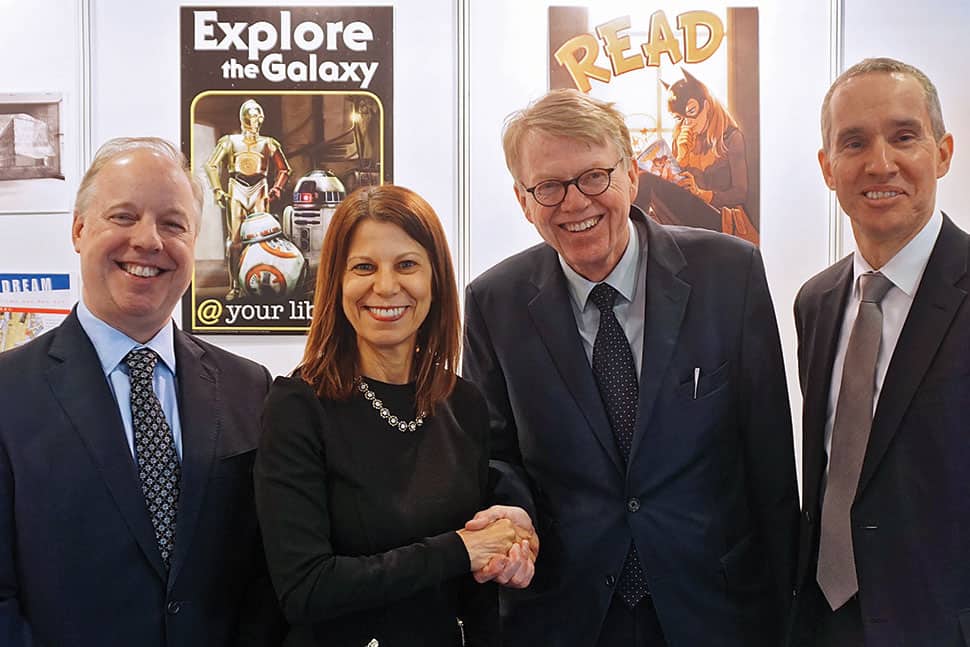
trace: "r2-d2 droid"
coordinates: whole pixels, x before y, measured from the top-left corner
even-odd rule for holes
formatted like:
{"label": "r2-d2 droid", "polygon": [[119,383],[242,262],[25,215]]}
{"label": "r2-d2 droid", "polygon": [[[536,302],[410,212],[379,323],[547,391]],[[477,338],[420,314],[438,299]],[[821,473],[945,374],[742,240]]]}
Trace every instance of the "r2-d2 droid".
{"label": "r2-d2 droid", "polygon": [[246,216],[241,225],[241,239],[243,246],[240,263],[239,282],[246,294],[258,297],[280,298],[290,296],[302,282],[306,271],[306,261],[300,250],[284,236],[279,223],[271,213],[256,212]]}
{"label": "r2-d2 droid", "polygon": [[292,205],[284,209],[282,221],[283,232],[300,250],[308,261],[314,265],[318,263],[326,230],[338,205],[346,195],[345,187],[338,177],[330,171],[314,170],[297,180],[293,195]]}

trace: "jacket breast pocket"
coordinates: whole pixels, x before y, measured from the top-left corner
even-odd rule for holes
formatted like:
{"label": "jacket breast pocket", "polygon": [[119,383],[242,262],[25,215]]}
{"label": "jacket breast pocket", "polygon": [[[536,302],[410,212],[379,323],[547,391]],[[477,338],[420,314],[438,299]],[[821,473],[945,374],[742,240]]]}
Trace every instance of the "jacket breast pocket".
{"label": "jacket breast pocket", "polygon": [[255,448],[251,448],[221,456],[216,458],[212,475],[216,479],[228,479],[245,478],[251,480],[256,450]]}
{"label": "jacket breast pocket", "polygon": [[915,393],[910,408],[930,407],[940,405],[952,406],[958,402],[970,402],[970,374],[938,379],[927,379]]}
{"label": "jacket breast pocket", "polygon": [[715,394],[728,386],[729,382],[729,373],[730,361],[725,361],[713,371],[706,373],[702,367],[695,368],[696,377],[692,374],[676,388],[675,395],[676,399],[700,400]]}

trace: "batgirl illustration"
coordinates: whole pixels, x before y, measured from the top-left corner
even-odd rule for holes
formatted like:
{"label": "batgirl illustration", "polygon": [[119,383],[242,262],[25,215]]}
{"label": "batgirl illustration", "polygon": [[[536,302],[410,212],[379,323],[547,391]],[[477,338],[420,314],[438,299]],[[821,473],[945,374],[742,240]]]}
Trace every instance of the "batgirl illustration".
{"label": "batgirl illustration", "polygon": [[711,93],[706,86],[686,70],[682,70],[684,78],[670,85],[663,83],[669,92],[668,109],[675,119],[673,135],[673,157],[680,171],[672,178],[679,185],[721,212],[723,231],[758,243],[758,234],[747,216],[748,174],[744,136],[733,117]]}
{"label": "batgirl illustration", "polygon": [[653,5],[627,7],[628,13],[618,15],[613,8],[590,3],[586,6],[557,6],[549,8],[549,88],[573,88],[612,103],[625,117],[639,174],[636,206],[661,224],[693,227],[722,232],[760,245],[760,96],[757,7],[730,7],[720,11],[694,6],[675,13]]}

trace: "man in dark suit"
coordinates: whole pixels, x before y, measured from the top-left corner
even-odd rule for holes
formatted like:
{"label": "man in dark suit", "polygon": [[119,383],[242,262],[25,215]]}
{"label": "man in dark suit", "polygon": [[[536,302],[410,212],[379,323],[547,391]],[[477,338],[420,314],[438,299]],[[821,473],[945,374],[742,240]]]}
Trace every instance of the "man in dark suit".
{"label": "man in dark suit", "polygon": [[574,91],[553,91],[512,117],[505,127],[504,147],[519,204],[545,242],[503,261],[474,281],[467,290],[464,373],[483,390],[490,408],[495,466],[505,474],[500,495],[531,510],[542,543],[530,588],[503,591],[504,634],[507,645],[724,646],[778,645],[792,594],[797,507],[790,416],[779,338],[760,255],[751,244],[714,232],[657,225],[632,204],[637,194],[637,171],[624,118],[609,104]]}
{"label": "man in dark suit", "polygon": [[266,572],[256,521],[251,477],[261,404],[271,380],[267,370],[177,330],[169,317],[191,277],[202,202],[201,187],[188,171],[181,153],[162,139],[112,139],[99,150],[79,189],[71,232],[81,259],[82,301],[60,326],[27,345],[0,355],[0,644],[10,647],[200,647],[277,644],[280,617]]}
{"label": "man in dark suit", "polygon": [[821,108],[823,146],[818,155],[824,177],[850,219],[858,250],[806,282],[796,299],[795,314],[799,340],[799,370],[804,398],[804,495],[793,645],[952,647],[970,645],[970,430],[965,417],[970,398],[970,307],[967,301],[970,239],[935,206],[937,180],[947,173],[953,152],[953,137],[945,131],[937,90],[923,72],[893,59],[868,59],[848,69],[831,86]]}

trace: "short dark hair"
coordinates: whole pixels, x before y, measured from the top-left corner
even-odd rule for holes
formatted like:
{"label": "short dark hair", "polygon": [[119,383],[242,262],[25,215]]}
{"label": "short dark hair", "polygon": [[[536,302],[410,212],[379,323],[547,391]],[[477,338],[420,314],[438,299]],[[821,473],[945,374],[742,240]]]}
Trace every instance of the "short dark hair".
{"label": "short dark hair", "polygon": [[456,374],[460,350],[461,330],[457,287],[451,257],[444,232],[433,208],[418,194],[404,187],[386,184],[381,186],[359,188],[344,199],[336,209],[325,236],[317,275],[313,315],[304,355],[298,370],[302,379],[312,386],[319,396],[334,400],[347,400],[352,394],[358,369],[358,354],[356,332],[347,319],[342,306],[342,285],[351,241],[357,226],[366,219],[398,226],[427,251],[432,271],[432,297],[430,309],[418,332],[411,378],[415,381],[417,410],[433,412],[434,406],[449,397],[457,380]]}
{"label": "short dark hair", "polygon": [[865,59],[847,69],[834,81],[824,97],[821,110],[821,131],[823,143],[823,150],[828,150],[831,126],[830,107],[831,98],[836,90],[850,79],[870,73],[903,74],[910,76],[918,82],[922,88],[933,134],[936,141],[941,140],[946,133],[938,91],[926,74],[912,65],[890,58],[881,57]]}

